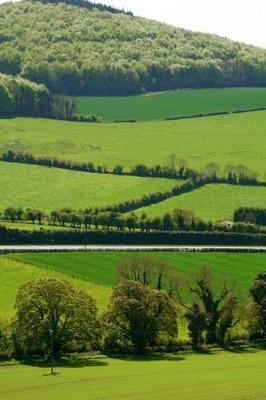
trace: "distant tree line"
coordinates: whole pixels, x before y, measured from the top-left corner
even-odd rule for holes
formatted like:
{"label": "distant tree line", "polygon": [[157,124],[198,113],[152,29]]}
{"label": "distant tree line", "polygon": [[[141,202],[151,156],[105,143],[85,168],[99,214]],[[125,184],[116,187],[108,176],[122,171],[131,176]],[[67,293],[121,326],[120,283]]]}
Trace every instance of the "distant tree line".
{"label": "distant tree line", "polygon": [[139,256],[126,259],[117,266],[118,282],[113,291],[107,310],[100,315],[93,299],[85,291],[76,289],[67,281],[49,278],[35,280],[22,284],[18,290],[15,302],[16,314],[12,321],[0,321],[0,360],[7,359],[13,356],[18,357],[40,356],[50,360],[52,364],[63,354],[96,350],[106,353],[128,353],[142,355],[153,352],[173,352],[181,348],[178,338],[178,327],[180,317],[186,320],[189,339],[184,343],[196,351],[203,349],[208,350],[208,346],[217,345],[221,347],[234,345],[234,328],[241,324],[246,327],[245,340],[265,339],[266,331],[266,273],[262,272],[255,279],[248,294],[238,293],[234,283],[225,278],[216,279],[209,268],[200,269],[188,280],[177,274],[173,268],[155,258]]}

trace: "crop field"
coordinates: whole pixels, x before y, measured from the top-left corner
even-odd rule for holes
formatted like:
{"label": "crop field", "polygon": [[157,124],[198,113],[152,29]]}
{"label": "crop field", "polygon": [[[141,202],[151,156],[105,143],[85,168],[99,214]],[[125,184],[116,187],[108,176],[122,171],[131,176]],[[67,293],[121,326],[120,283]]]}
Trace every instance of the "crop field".
{"label": "crop field", "polygon": [[210,221],[214,222],[228,219],[232,220],[234,212],[238,207],[257,207],[266,208],[266,187],[243,186],[239,186],[227,184],[211,184],[187,193],[173,197],[162,202],[138,209],[135,213],[140,216],[144,211],[148,217],[156,217],[168,213],[172,213],[175,209],[179,209],[193,211],[196,217],[198,217],[207,222]]}
{"label": "crop field", "polygon": [[84,172],[70,171],[61,169],[38,166],[2,162],[0,165],[0,186],[2,189],[0,195],[0,205],[1,209],[11,206],[25,208],[32,207],[47,211],[67,207],[75,209],[91,207],[98,207],[118,203],[122,201],[141,198],[145,194],[154,193],[160,191],[164,192],[174,187],[178,181],[167,179],[157,179],[99,174],[92,174]]}
{"label": "crop field", "polygon": [[201,113],[206,113],[219,112],[249,109],[266,106],[266,88],[226,88],[224,89],[204,89],[192,90],[186,89],[159,93],[155,93],[138,96],[122,97],[76,97],[77,113],[85,115],[92,114],[102,117],[104,121],[109,121],[133,119],[140,121],[159,120],[168,117],[190,115]]}
{"label": "crop field", "polygon": [[127,168],[140,163],[144,163],[148,165],[166,164],[170,154],[176,154],[177,160],[181,159],[186,161],[190,167],[197,169],[204,167],[210,162],[216,162],[219,166],[243,164],[247,167],[260,173],[260,177],[264,177],[266,170],[266,138],[265,134],[266,118],[266,111],[257,112],[175,121],[143,122],[135,124],[126,123],[116,124],[93,124],[29,118],[0,119],[0,153],[10,149],[22,152],[32,153],[36,156],[44,156],[57,157],[64,160],[91,162],[111,168],[118,164],[122,165]]}
{"label": "crop field", "polygon": [[150,399],[159,400],[163,399],[174,400],[178,397],[183,400],[204,400],[208,399],[223,400],[252,400],[265,399],[266,385],[265,381],[266,367],[266,351],[248,349],[241,353],[214,351],[208,355],[195,354],[158,355],[148,357],[144,359],[131,357],[111,358],[102,356],[86,358],[80,360],[70,359],[63,362],[56,367],[57,375],[49,376],[49,368],[39,364],[30,364],[20,365],[16,363],[1,367],[0,382],[0,400],[33,400],[37,399],[78,400],[113,400],[120,399],[137,400]]}

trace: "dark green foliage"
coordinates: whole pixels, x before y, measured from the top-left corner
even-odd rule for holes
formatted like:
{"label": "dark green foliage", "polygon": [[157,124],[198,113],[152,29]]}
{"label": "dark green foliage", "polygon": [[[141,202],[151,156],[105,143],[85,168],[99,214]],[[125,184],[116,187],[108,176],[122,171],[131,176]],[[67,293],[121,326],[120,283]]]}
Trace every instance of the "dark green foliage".
{"label": "dark green foliage", "polygon": [[89,95],[121,95],[190,87],[253,86],[266,86],[266,71],[265,50],[227,40],[216,36],[191,32],[133,16],[129,13],[123,13],[108,6],[98,5],[81,0],[65,0],[65,2],[38,2],[23,1],[13,4],[3,4],[0,8],[0,36],[1,40],[0,59],[0,71],[9,74],[20,74],[29,80],[45,84],[53,93]]}
{"label": "dark green foliage", "polygon": [[117,349],[122,343],[128,350],[132,349],[136,354],[145,354],[148,346],[154,346],[160,335],[164,335],[169,339],[177,336],[177,315],[175,305],[166,293],[151,289],[138,282],[124,280],[115,288],[111,299],[111,303],[108,311],[104,317],[104,324],[106,329],[105,336],[106,349],[116,346]]}
{"label": "dark green foliage", "polygon": [[258,225],[266,225],[266,209],[254,208],[245,207],[241,207],[235,211],[234,214],[234,220],[235,222],[239,222],[250,223]]}

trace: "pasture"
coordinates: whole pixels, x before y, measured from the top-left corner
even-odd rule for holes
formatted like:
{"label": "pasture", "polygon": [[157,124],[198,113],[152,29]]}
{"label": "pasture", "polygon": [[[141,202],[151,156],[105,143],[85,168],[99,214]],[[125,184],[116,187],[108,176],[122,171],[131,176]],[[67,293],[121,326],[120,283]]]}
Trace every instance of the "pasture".
{"label": "pasture", "polygon": [[2,189],[0,195],[0,206],[2,210],[10,206],[26,208],[35,208],[47,211],[69,207],[67,208],[80,209],[98,207],[115,204],[123,201],[141,198],[145,194],[168,191],[174,187],[178,181],[167,179],[156,179],[127,176],[120,176],[101,174],[92,174],[84,172],[73,171],[32,165],[27,165],[1,162],[0,165],[0,186]]}
{"label": "pasture", "polygon": [[128,168],[141,162],[151,166],[158,164],[167,164],[170,154],[175,154],[177,159],[185,160],[191,168],[199,169],[205,167],[207,163],[216,162],[219,166],[243,164],[247,167],[260,173],[262,179],[266,171],[266,138],[265,134],[266,118],[266,111],[257,112],[175,121],[145,122],[134,124],[127,123],[115,124],[95,124],[28,118],[0,119],[0,154],[9,149],[20,152],[32,153],[36,156],[58,157],[63,160],[69,160],[87,162],[91,161],[98,165],[104,165],[111,169],[118,164]]}
{"label": "pasture", "polygon": [[111,122],[117,120],[135,119],[139,121],[161,120],[167,117],[180,116],[186,116],[200,113],[229,112],[236,110],[251,109],[266,106],[266,88],[221,88],[219,89],[205,89],[189,90],[189,89],[147,94],[138,96],[122,97],[76,97],[77,113],[85,115],[92,114],[102,117],[104,121]]}
{"label": "pasture", "polygon": [[266,204],[266,187],[240,186],[225,184],[210,184],[191,192],[170,198],[162,202],[136,210],[136,215],[141,216],[144,211],[148,217],[157,217],[167,213],[171,213],[176,209],[188,210],[194,212],[195,216],[198,217],[207,222],[211,221],[214,222],[228,219],[232,220],[234,212],[238,207],[258,207],[265,208]]}
{"label": "pasture", "polygon": [[242,352],[234,352],[214,351],[208,354],[192,354],[156,355],[144,358],[125,357],[117,358],[110,358],[101,356],[79,359],[67,359],[56,367],[56,376],[50,376],[48,366],[36,363],[10,364],[1,367],[0,382],[0,400],[34,400],[38,399],[77,400],[115,400],[119,399],[138,400],[150,399],[159,400],[165,399],[172,400],[179,398],[183,400],[204,400],[208,399],[223,400],[227,399],[242,400],[246,399],[250,400],[265,399],[266,385],[265,381],[266,367],[266,352],[253,349],[248,349]]}

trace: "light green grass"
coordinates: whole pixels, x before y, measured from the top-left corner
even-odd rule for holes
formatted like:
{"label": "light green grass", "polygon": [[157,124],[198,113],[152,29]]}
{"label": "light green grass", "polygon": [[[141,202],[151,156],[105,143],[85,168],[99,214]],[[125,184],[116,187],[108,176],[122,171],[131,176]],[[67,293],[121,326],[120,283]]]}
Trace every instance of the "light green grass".
{"label": "light green grass", "polygon": [[164,201],[147,207],[141,208],[136,211],[136,215],[141,215],[144,211],[148,217],[156,217],[168,213],[172,213],[175,209],[179,209],[193,211],[196,216],[206,221],[219,221],[228,219],[232,220],[234,212],[238,207],[257,207],[266,208],[266,187],[240,186],[225,184],[211,184],[182,195],[173,197]]}
{"label": "light green grass", "polygon": [[118,164],[129,167],[138,163],[144,163],[150,165],[165,164],[170,154],[176,154],[177,159],[186,160],[191,168],[199,169],[210,162],[215,162],[221,166],[229,164],[243,164],[252,169],[260,172],[262,177],[266,171],[266,137],[265,133],[266,119],[266,111],[259,112],[167,122],[144,122],[136,124],[91,124],[27,118],[0,119],[0,153],[9,149],[32,153],[37,156],[56,156],[62,159],[86,162],[90,161],[111,168]]}
{"label": "light green grass", "polygon": [[48,211],[54,209],[58,209],[68,207],[75,209],[94,207],[99,207],[114,204],[128,200],[141,198],[145,194],[168,191],[176,185],[177,181],[166,179],[157,179],[99,174],[91,174],[83,172],[71,171],[61,169],[30,165],[7,163],[0,163],[0,205],[1,209],[11,206],[24,208],[33,207]]}
{"label": "light green grass", "polygon": [[51,277],[59,279],[66,279],[71,281],[77,288],[84,289],[96,300],[99,310],[102,311],[106,308],[112,290],[103,285],[98,285],[88,280],[84,280],[73,278],[69,275],[43,268],[41,268],[8,258],[2,255],[0,259],[0,315],[8,318],[14,316],[14,304],[17,291],[20,286],[24,283],[35,279]]}
{"label": "light green grass", "polygon": [[81,114],[94,114],[102,117],[106,121],[133,119],[141,121],[157,120],[172,116],[189,115],[201,113],[219,112],[249,109],[266,106],[266,88],[226,88],[224,89],[204,89],[192,90],[186,89],[138,96],[124,97],[77,97],[77,112]]}
{"label": "light green grass", "polygon": [[23,263],[27,263],[79,278],[93,283],[97,285],[109,287],[114,286],[117,280],[116,269],[117,264],[122,260],[129,257],[147,255],[158,258],[165,261],[172,268],[178,272],[184,274],[188,277],[202,267],[208,267],[212,269],[215,275],[219,277],[226,276],[232,281],[236,282],[240,290],[244,295],[248,293],[249,289],[258,273],[266,270],[266,254],[236,253],[175,253],[171,252],[159,253],[119,253],[105,252],[103,253],[79,253],[21,254],[8,255],[11,259],[15,259]]}
{"label": "light green grass", "polygon": [[225,352],[220,352],[207,355],[198,354],[167,356],[162,356],[139,359],[130,358],[113,359],[105,357],[92,358],[87,360],[87,366],[73,368],[60,366],[56,368],[58,374],[54,376],[49,376],[49,369],[38,366],[20,365],[9,365],[1,367],[0,382],[0,400],[39,400],[46,399],[69,400],[116,400],[120,399],[135,400],[174,400],[178,399],[183,400],[252,400],[265,399],[266,385],[265,381],[266,367],[266,351],[252,351],[241,354]]}
{"label": "light green grass", "polygon": [[[48,230],[57,231],[70,231],[75,230],[75,228],[67,227],[63,227],[55,225],[47,225],[47,223],[46,222],[41,225],[40,226],[37,222],[34,224],[29,221],[17,221],[13,223],[9,221],[3,220],[0,219],[0,226],[3,226],[9,229],[15,229],[27,231],[33,232],[32,231]],[[76,229],[80,230],[81,229],[86,229],[83,227],[79,227]]]}

